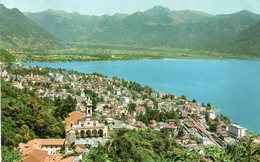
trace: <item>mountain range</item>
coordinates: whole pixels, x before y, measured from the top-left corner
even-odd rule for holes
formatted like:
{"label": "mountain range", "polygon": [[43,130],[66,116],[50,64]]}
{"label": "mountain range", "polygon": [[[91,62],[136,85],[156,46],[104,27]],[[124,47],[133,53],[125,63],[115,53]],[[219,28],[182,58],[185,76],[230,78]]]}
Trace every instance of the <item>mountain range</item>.
{"label": "mountain range", "polygon": [[115,44],[135,46],[144,46],[178,48],[184,49],[203,50],[219,52],[243,54],[260,56],[259,48],[260,44],[260,15],[245,10],[231,14],[227,14],[213,15],[198,11],[187,10],[179,11],[173,11],[165,7],[157,6],[143,12],[136,12],[130,15],[124,14],[119,14],[98,16],[82,15],[78,13],[68,13],[64,11],[48,10],[42,12],[32,13],[23,13],[16,9],[7,9],[2,5],[0,6],[1,34],[1,43],[7,46],[30,49],[43,48],[58,48],[61,44],[79,44],[86,45],[90,43],[99,44]]}
{"label": "mountain range", "polygon": [[34,22],[17,9],[16,8],[12,9],[7,9],[4,5],[0,4],[0,23],[1,21],[0,30],[0,42],[2,47],[18,49],[34,50],[43,49],[54,48],[52,47],[58,46],[58,39],[54,36],[50,34],[39,26],[38,24]]}

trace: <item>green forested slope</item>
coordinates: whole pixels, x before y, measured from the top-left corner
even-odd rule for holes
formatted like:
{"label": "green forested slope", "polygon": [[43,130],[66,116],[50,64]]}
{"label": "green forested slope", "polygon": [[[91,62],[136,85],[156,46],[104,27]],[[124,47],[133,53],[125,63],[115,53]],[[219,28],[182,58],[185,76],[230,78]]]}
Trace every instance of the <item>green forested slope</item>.
{"label": "green forested slope", "polygon": [[16,60],[15,56],[11,54],[7,51],[3,49],[0,49],[0,62],[9,63],[14,63]]}
{"label": "green forested slope", "polygon": [[47,49],[56,48],[60,46],[57,39],[44,30],[31,20],[25,16],[24,16],[22,12],[15,8],[13,9],[7,9],[4,5],[0,4],[0,23],[1,21],[0,30],[0,39],[1,47],[11,48],[16,49],[32,49],[36,50],[43,49]]}
{"label": "green forested slope", "polygon": [[53,101],[49,99],[41,99],[36,97],[33,91],[25,90],[20,90],[16,89],[8,82],[1,80],[1,128],[2,136],[1,140],[2,146],[12,147],[17,145],[21,142],[26,142],[31,139],[38,138],[58,138],[63,136],[63,126],[62,121],[54,117],[51,112],[56,109],[55,108]]}
{"label": "green forested slope", "polygon": [[211,161],[216,162],[224,161],[231,162],[235,161],[244,162],[258,162],[260,159],[260,147],[253,144],[253,139],[243,139],[239,140],[236,144],[226,146],[225,148],[221,148],[214,146],[204,146],[202,155],[195,150],[187,148],[177,143],[175,138],[170,138],[165,134],[159,132],[149,131],[140,131],[121,129],[123,130],[116,130],[112,136],[112,141],[108,143],[104,146],[100,145],[96,148],[92,148],[88,154],[84,156],[82,160],[83,162],[110,161],[120,162],[121,161],[133,161],[137,162],[150,161],[165,161],[196,162],[207,162]]}
{"label": "green forested slope", "polygon": [[229,44],[231,45],[226,47],[227,49],[228,50],[234,53],[237,52],[242,54],[246,54],[248,53],[252,55],[259,56],[260,56],[260,20],[258,23],[254,25],[240,33],[232,43]]}

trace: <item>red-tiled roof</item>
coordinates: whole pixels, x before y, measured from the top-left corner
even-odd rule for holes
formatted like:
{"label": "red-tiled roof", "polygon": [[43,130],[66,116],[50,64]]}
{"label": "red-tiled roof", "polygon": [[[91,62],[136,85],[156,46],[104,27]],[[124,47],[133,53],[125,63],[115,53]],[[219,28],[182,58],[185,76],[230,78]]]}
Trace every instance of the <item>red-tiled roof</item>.
{"label": "red-tiled roof", "polygon": [[154,128],[152,129],[156,128],[156,125],[155,124],[152,124],[148,126],[152,128]]}
{"label": "red-tiled roof", "polygon": [[193,140],[189,140],[188,143],[189,144],[197,144],[197,141]]}
{"label": "red-tiled roof", "polygon": [[157,121],[155,120],[150,120],[150,123],[155,124],[157,124]]}
{"label": "red-tiled roof", "polygon": [[76,153],[81,153],[85,150],[84,149],[78,146],[76,146],[74,150]]}
{"label": "red-tiled roof", "polygon": [[135,107],[135,110],[138,111],[145,111],[146,110],[144,106],[141,106],[139,105]]}
{"label": "red-tiled roof", "polygon": [[75,112],[72,112],[68,115],[71,115],[67,118],[65,120],[66,125],[65,126],[65,131],[69,131],[71,128],[71,122],[74,122],[74,124],[78,124],[78,120],[83,118],[84,116],[81,112],[77,111],[73,111]]}
{"label": "red-tiled roof", "polygon": [[32,149],[31,153],[20,161],[25,162],[44,162],[46,158],[48,155],[47,156],[47,151],[35,149]]}
{"label": "red-tiled roof", "polygon": [[61,160],[61,162],[72,162],[75,158],[75,156],[71,156],[67,158]]}
{"label": "red-tiled roof", "polygon": [[66,139],[36,139],[28,141],[28,146],[31,147],[35,147],[33,148],[38,147],[39,147],[39,148],[44,145],[45,146],[59,146],[64,144],[65,140]]}
{"label": "red-tiled roof", "polygon": [[162,128],[167,129],[177,129],[177,126],[173,125],[166,125]]}
{"label": "red-tiled roof", "polygon": [[[25,155],[29,155],[30,154],[35,150],[41,149],[42,146],[62,146],[64,144],[65,140],[66,139],[35,139],[33,140],[29,140],[27,144],[21,143],[19,144],[18,148],[21,153]],[[31,158],[30,156],[29,158]]]}
{"label": "red-tiled roof", "polygon": [[[59,154],[53,155],[48,155],[47,152],[48,151],[36,149],[31,149],[31,151],[27,156],[20,160],[22,162],[61,162],[61,157],[63,157]],[[73,161],[68,161],[71,162]]]}

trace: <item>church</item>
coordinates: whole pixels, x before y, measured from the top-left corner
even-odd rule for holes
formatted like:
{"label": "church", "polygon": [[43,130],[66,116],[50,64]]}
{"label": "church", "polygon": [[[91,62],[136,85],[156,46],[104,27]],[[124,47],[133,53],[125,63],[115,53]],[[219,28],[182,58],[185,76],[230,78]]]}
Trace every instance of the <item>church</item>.
{"label": "church", "polygon": [[108,133],[108,129],[107,126],[102,123],[98,123],[100,122],[98,120],[93,118],[92,115],[92,106],[87,106],[84,111],[75,111],[70,113],[68,118],[65,119],[65,123],[66,139],[66,144],[69,145],[77,140],[82,140],[99,137],[104,138],[108,136],[107,131]]}

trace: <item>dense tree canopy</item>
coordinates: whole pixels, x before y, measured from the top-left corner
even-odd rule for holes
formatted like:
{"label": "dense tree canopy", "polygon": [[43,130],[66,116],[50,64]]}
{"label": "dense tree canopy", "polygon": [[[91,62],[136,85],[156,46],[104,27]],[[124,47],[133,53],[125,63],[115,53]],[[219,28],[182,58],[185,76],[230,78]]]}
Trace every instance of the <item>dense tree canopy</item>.
{"label": "dense tree canopy", "polygon": [[[88,155],[84,157],[83,161],[87,162],[96,161],[100,162],[103,161],[140,161],[138,162],[145,161],[172,161],[180,156],[180,155],[184,157],[187,156],[187,160],[189,158],[186,154],[185,149],[181,146],[175,142],[173,138],[169,139],[163,134],[158,132],[142,131],[133,131],[124,129],[116,130],[114,135],[112,135],[113,140],[104,146],[101,145],[97,148],[93,148]],[[198,153],[194,152],[199,158],[200,156]]]}
{"label": "dense tree canopy", "polygon": [[47,98],[40,99],[35,96],[33,91],[15,89],[10,83],[1,80],[2,86],[1,92],[2,96],[2,109],[1,113],[2,123],[2,145],[10,147],[16,146],[20,142],[26,142],[31,139],[36,138],[42,138],[61,137],[63,134],[63,125],[61,120],[59,120],[53,116],[53,111],[55,108],[53,101]]}
{"label": "dense tree canopy", "polygon": [[1,61],[0,62],[11,63],[15,62],[16,60],[14,56],[7,51],[3,49],[0,49]]}
{"label": "dense tree canopy", "polygon": [[63,120],[70,115],[67,115],[71,112],[76,110],[76,100],[74,99],[69,95],[66,99],[63,99],[59,97],[60,98],[55,98],[55,101],[54,102],[56,107],[57,107],[54,111],[54,116],[57,118],[61,118]]}
{"label": "dense tree canopy", "polygon": [[146,108],[146,113],[144,114],[140,114],[136,117],[137,119],[138,120],[143,122],[147,125],[149,124],[150,120],[156,120],[157,122],[161,121],[162,122],[167,122],[167,119],[175,119],[175,123],[177,124],[179,123],[178,116],[179,118],[178,111],[171,110],[171,111],[165,112],[161,112],[157,109],[154,109]]}
{"label": "dense tree canopy", "polygon": [[119,129],[112,135],[112,141],[104,145],[100,145],[96,148],[91,149],[89,153],[83,159],[84,162],[88,162],[119,161],[141,161],[186,161],[190,162],[195,161],[200,161],[204,162],[213,161],[220,162],[218,161],[227,162],[258,162],[260,159],[260,147],[255,145],[252,138],[246,140],[244,139],[240,140],[237,144],[229,145],[225,148],[221,148],[213,146],[205,146],[204,151],[201,155],[197,151],[188,149],[176,143],[174,138],[167,138],[164,133],[149,131],[137,131],[133,130]]}
{"label": "dense tree canopy", "polygon": [[19,161],[21,156],[18,150],[12,150],[5,146],[3,146],[1,147],[2,157],[2,161],[5,162],[17,162]]}

